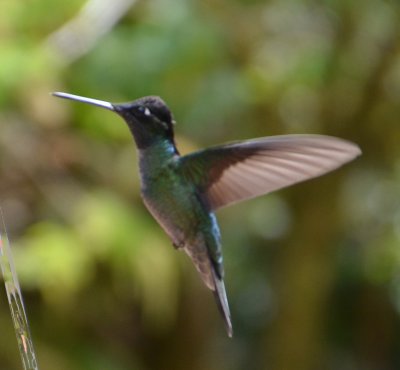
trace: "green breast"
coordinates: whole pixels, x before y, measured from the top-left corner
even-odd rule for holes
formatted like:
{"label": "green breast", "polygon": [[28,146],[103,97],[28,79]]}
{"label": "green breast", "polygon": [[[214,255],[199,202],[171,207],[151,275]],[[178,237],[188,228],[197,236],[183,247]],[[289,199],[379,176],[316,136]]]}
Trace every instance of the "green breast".
{"label": "green breast", "polygon": [[202,226],[203,222],[209,218],[208,214],[199,200],[197,195],[195,186],[182,177],[179,172],[179,156],[165,143],[159,143],[161,144],[153,148],[149,148],[141,152],[139,158],[139,162],[141,177],[141,191],[144,202],[151,213],[164,229],[174,242],[192,239]]}

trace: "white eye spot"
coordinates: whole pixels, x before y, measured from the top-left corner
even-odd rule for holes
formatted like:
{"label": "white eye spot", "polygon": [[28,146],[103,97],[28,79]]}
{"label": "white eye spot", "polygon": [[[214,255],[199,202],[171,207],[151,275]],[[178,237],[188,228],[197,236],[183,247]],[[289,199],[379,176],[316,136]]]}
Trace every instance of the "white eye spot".
{"label": "white eye spot", "polygon": [[143,112],[145,116],[150,116],[151,115],[151,111],[146,107],[145,106],[144,112]]}

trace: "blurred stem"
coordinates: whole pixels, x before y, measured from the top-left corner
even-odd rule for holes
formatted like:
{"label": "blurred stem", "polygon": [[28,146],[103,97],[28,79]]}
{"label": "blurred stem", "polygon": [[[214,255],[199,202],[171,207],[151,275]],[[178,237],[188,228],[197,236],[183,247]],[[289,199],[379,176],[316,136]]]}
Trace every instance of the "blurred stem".
{"label": "blurred stem", "polygon": [[104,0],[89,0],[76,17],[71,20],[49,36],[47,42],[50,47],[59,57],[65,64],[69,64],[86,54],[94,47],[102,36],[108,33],[126,12],[132,7],[136,0],[115,0],[111,2]]}
{"label": "blurred stem", "polygon": [[297,212],[295,217],[296,225],[281,258],[282,264],[277,268],[280,272],[278,279],[278,298],[280,309],[279,316],[273,332],[270,337],[273,342],[268,344],[273,349],[272,362],[272,369],[287,370],[293,369],[300,370],[308,370],[318,368],[322,361],[323,345],[321,341],[326,303],[331,292],[333,268],[332,260],[333,250],[330,243],[337,231],[337,218],[335,207],[338,181],[330,182],[329,188],[320,181],[305,185],[312,196],[308,197],[298,197],[294,201]]}
{"label": "blurred stem", "polygon": [[356,128],[365,124],[365,121],[371,112],[382,93],[383,81],[388,72],[398,60],[397,58],[400,50],[400,44],[399,40],[400,30],[400,13],[397,13],[393,27],[393,29],[381,46],[381,54],[370,74],[367,78],[359,106],[352,118],[352,122]]}
{"label": "blurred stem", "polygon": [[39,370],[38,366],[36,356],[24,305],[22,295],[14,261],[6,231],[2,210],[0,208],[0,265],[3,276],[13,323],[23,367],[26,370]]}

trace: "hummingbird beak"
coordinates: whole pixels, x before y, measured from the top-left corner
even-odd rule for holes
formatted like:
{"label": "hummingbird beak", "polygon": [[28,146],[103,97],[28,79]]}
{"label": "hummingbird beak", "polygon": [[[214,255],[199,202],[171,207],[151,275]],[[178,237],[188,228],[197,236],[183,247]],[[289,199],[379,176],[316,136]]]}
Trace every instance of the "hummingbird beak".
{"label": "hummingbird beak", "polygon": [[75,95],[62,92],[53,92],[52,95],[56,97],[72,100],[101,107],[112,111],[116,111],[115,107],[110,103],[108,102],[89,98]]}

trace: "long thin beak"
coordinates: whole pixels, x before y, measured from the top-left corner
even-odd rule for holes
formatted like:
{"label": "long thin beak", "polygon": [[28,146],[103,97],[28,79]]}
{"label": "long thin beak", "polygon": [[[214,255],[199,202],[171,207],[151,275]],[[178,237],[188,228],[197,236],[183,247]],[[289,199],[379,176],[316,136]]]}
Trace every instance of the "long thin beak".
{"label": "long thin beak", "polygon": [[67,93],[61,92],[53,92],[52,95],[56,97],[73,100],[105,108],[112,111],[116,111],[114,107],[111,103],[104,101],[89,98],[75,95]]}

